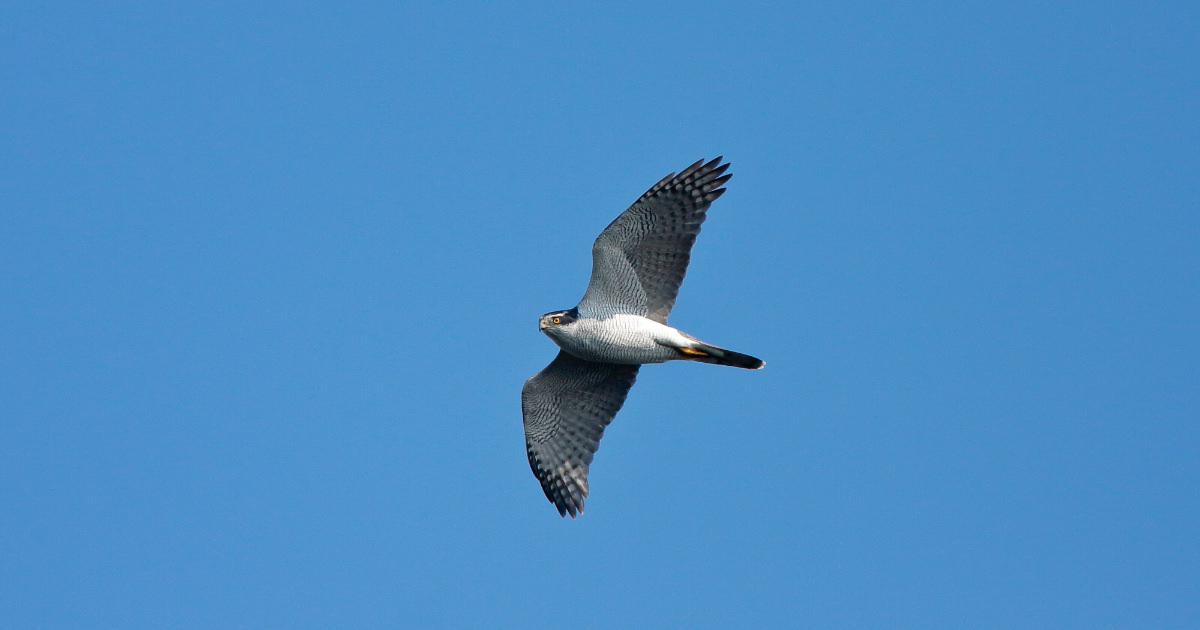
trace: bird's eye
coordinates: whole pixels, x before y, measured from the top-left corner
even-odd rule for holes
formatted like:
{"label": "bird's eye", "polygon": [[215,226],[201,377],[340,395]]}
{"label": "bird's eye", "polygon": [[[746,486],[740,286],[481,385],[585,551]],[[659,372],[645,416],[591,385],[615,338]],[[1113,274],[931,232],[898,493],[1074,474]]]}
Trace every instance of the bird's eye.
{"label": "bird's eye", "polygon": [[555,317],[551,319],[554,324],[558,324],[561,322],[561,318],[559,317]]}

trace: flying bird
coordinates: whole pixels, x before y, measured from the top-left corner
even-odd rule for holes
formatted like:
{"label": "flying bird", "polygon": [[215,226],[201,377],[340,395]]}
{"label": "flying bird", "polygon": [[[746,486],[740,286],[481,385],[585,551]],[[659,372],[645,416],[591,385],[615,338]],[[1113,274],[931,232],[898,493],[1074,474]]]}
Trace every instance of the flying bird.
{"label": "flying bird", "polygon": [[671,173],[654,185],[600,233],[592,247],[593,264],[589,284],[581,301],[572,309],[547,313],[539,318],[539,328],[561,348],[557,356],[547,367],[527,380],[522,389],[522,411],[529,464],[548,498],[563,516],[581,514],[588,491],[588,471],[605,429],[622,406],[642,364],[687,360],[752,369],[763,368],[763,360],[714,346],[666,325],[690,259],[690,253],[710,204],[726,190],[721,187],[732,176],[720,157],[707,162],[700,160],[677,174]]}

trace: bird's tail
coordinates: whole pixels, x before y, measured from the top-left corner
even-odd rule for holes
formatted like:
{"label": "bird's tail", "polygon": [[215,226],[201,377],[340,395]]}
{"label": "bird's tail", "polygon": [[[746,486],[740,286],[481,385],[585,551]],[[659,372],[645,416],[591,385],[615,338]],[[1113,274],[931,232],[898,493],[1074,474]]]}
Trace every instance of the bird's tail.
{"label": "bird's tail", "polygon": [[764,367],[765,362],[755,357],[721,348],[694,340],[691,346],[678,348],[683,356],[680,358],[702,362],[748,369],[760,369]]}

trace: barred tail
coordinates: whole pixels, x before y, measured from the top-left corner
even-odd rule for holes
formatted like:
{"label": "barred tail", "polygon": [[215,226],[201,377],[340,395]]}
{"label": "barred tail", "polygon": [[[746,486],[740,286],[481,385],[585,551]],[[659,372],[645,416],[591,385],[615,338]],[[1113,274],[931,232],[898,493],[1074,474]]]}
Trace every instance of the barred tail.
{"label": "barred tail", "polygon": [[681,358],[702,362],[748,369],[760,369],[764,367],[765,362],[755,357],[721,348],[697,341],[689,348],[678,348],[684,356]]}

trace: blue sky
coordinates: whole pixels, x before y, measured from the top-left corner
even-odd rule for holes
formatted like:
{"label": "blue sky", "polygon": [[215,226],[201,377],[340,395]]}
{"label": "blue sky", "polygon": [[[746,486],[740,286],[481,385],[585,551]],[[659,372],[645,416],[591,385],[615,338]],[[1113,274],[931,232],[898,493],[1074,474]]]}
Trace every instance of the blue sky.
{"label": "blue sky", "polygon": [[[584,7],[480,4],[10,3],[0,10],[0,498],[0,624],[7,628],[367,628],[444,627],[1195,628],[1200,621],[1200,14],[1192,3],[937,3],[808,5],[610,2]],[[708,341],[765,358],[762,372],[680,363],[647,367],[600,446],[585,515],[564,521],[544,498],[525,459],[518,390],[557,350],[535,327],[538,314],[575,305],[587,282],[591,239],[662,175],[720,153],[735,175],[707,221],[670,323]]]}

